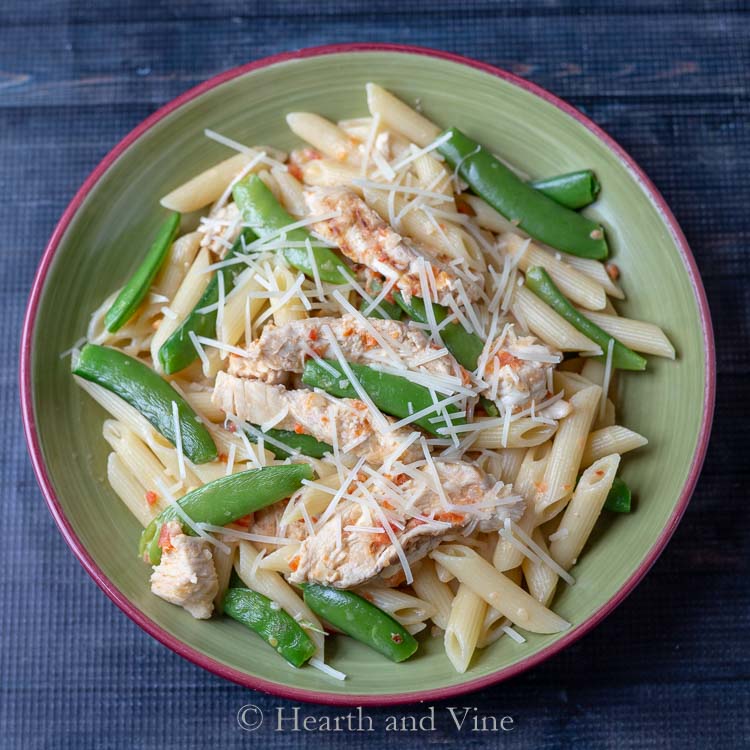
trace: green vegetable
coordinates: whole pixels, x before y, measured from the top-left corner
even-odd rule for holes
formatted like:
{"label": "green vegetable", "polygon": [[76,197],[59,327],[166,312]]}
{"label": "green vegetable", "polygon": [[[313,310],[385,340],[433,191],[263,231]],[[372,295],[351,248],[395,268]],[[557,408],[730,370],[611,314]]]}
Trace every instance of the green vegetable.
{"label": "green vegetable", "polygon": [[[265,431],[266,435],[294,449],[307,456],[320,459],[324,457],[326,453],[333,453],[332,445],[319,441],[309,434],[299,434],[293,431],[272,428]],[[289,457],[290,453],[266,441],[265,448],[273,453],[276,458],[283,459]],[[256,435],[246,431],[246,435],[250,442],[257,443]],[[259,425],[253,425],[259,430]]]}
{"label": "green vegetable", "polygon": [[[213,337],[216,329],[217,310],[206,312],[198,312],[203,308],[216,304],[219,298],[219,275],[223,276],[225,295],[230,292],[240,271],[244,266],[222,267],[210,280],[201,297],[193,309],[161,347],[158,353],[160,363],[165,373],[171,375],[189,366],[199,356],[189,335],[192,330],[197,336]],[[257,236],[247,228],[231,249],[230,256],[242,251],[242,238],[246,242],[253,241]]]}
{"label": "green vegetable", "polygon": [[615,339],[596,325],[582,314],[577,311],[558,289],[543,267],[532,267],[526,270],[526,286],[567,321],[602,348],[605,355],[610,341],[614,341],[612,363],[614,367],[626,370],[645,370],[647,363],[645,359]]}
{"label": "green vegetable", "polygon": [[[479,336],[466,330],[458,321],[446,325],[440,332],[441,338],[446,347],[460,365],[470,371],[476,370],[479,358],[483,350],[484,344]],[[399,306],[414,320],[423,324],[428,324],[424,299],[412,296],[408,303],[401,293],[395,293],[394,298]],[[433,315],[438,326],[449,314],[448,308],[432,302]],[[488,416],[499,416],[499,410],[493,402],[481,396],[479,402]]]}
{"label": "green vegetable", "polygon": [[[373,309],[368,313],[368,317],[382,319],[400,320],[403,316],[403,311],[400,306],[383,298],[379,303],[377,307]],[[382,287],[380,284],[374,283],[371,286],[373,293],[373,298],[381,291]],[[359,310],[363,310],[370,305],[363,298]],[[381,310],[386,315],[381,314]]]}
{"label": "green vegetable", "polygon": [[450,139],[439,146],[438,150],[467,183],[474,193],[480,196],[490,205],[511,221],[518,221],[519,226],[531,236],[560,250],[583,257],[599,259],[605,259],[609,252],[602,227],[574,211],[567,209],[521,180],[489,152],[467,137],[458,128],[450,128]]}
{"label": "green vegetable", "polygon": [[199,464],[217,459],[217,450],[210,434],[189,405],[172,386],[144,363],[115,349],[86,343],[81,351],[78,361],[74,364],[73,373],[105,388],[124,400],[136,409],[153,425],[155,429],[176,446],[177,442],[172,404],[176,403],[182,447],[185,456],[194,463]]}
{"label": "green vegetable", "polygon": [[[376,406],[385,413],[401,418],[406,417],[434,404],[430,392],[426,387],[412,382],[407,378],[376,370],[364,365],[349,363],[354,375]],[[303,383],[312,387],[317,387],[337,397],[355,399],[360,398],[337,361],[326,360],[326,367],[311,359],[305,363],[302,378]],[[440,417],[437,410],[413,422],[434,435],[440,435],[439,429],[447,426],[445,419]],[[467,423],[464,417],[451,418],[452,425],[461,425]],[[449,415],[459,412],[455,405],[450,404],[444,408]],[[337,374],[329,372],[328,367],[332,368]],[[412,411],[408,408],[411,403]]]}
{"label": "green vegetable", "polygon": [[[264,467],[222,477],[197,488],[180,498],[176,503],[193,522],[223,526],[251,513],[292,495],[301,485],[303,479],[313,479],[313,471],[309,464],[291,464]],[[143,556],[147,550],[151,564],[158,564],[161,557],[159,538],[162,525],[173,520],[180,520],[181,515],[173,504],[166,507],[142,532],[138,555]],[[194,534],[190,528],[184,528],[185,534]]]}
{"label": "green vegetable", "polygon": [[[477,366],[477,362],[483,350],[484,344],[478,335],[468,332],[459,322],[447,324],[440,332],[441,339],[449,351],[464,368],[473,372]],[[428,323],[425,301],[421,298],[412,296],[408,303],[402,294],[398,292],[393,296],[398,305],[415,321],[424,324]],[[435,320],[438,325],[448,316],[449,311],[446,307],[432,302],[432,309]]]}
{"label": "green vegetable", "polygon": [[146,256],[136,271],[120,292],[105,316],[104,322],[108,332],[114,332],[120,329],[133,315],[147,294],[150,286],[164,261],[179,228],[181,218],[179,213],[172,213],[160,227],[152,244]]}
{"label": "green vegetable", "polygon": [[353,592],[315,584],[304,584],[303,589],[305,602],[315,614],[343,632],[376,650],[394,662],[402,662],[414,654],[418,647],[418,642],[401,624],[371,603]]}
{"label": "green vegetable", "polygon": [[[252,175],[236,184],[233,190],[233,197],[242,214],[244,221],[262,238],[270,237],[295,221],[278,202],[272,193],[257,175]],[[340,257],[329,248],[315,245],[318,244],[304,228],[298,228],[288,232],[285,239],[291,242],[304,242],[310,238],[312,245],[312,254],[321,280],[330,283],[346,283],[352,275],[352,271]],[[310,255],[307,247],[291,247],[283,249],[283,255],[290,266],[301,271],[310,278],[314,278],[313,266],[310,261]]]}
{"label": "green vegetable", "polygon": [[528,183],[534,188],[564,207],[572,210],[584,208],[596,200],[600,190],[600,185],[592,170],[582,170],[576,172],[568,173],[545,179],[533,181]]}
{"label": "green vegetable", "polygon": [[292,665],[299,668],[315,654],[315,645],[308,635],[294,619],[275,602],[261,594],[246,588],[231,588],[226,592],[223,602],[224,612],[259,635]]}
{"label": "green vegetable", "polygon": [[627,513],[631,512],[631,501],[632,497],[630,487],[621,479],[616,476],[603,507],[606,510],[617,513]]}

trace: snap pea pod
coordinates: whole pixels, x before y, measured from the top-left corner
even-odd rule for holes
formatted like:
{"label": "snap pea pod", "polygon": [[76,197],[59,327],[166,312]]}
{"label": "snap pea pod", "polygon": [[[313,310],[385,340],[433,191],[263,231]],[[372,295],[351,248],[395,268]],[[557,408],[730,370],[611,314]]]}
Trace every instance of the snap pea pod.
{"label": "snap pea pod", "polygon": [[[193,522],[223,526],[235,520],[290,496],[301,486],[303,479],[313,479],[313,471],[309,464],[289,464],[264,467],[222,477],[199,487],[180,498],[176,503]],[[164,509],[143,531],[140,539],[139,554],[142,558],[147,551],[150,562],[155,565],[159,563],[161,556],[159,540],[162,525],[169,521],[180,520],[181,515],[172,503]],[[186,534],[192,534],[192,529],[184,528]]]}
{"label": "snap pea pod", "polygon": [[[403,311],[399,305],[386,299],[384,299],[379,302],[377,307],[372,309],[368,314],[368,317],[382,319],[400,320],[403,316]],[[381,291],[382,286],[374,282],[371,287],[375,294],[372,296],[376,296]],[[363,299],[360,305],[360,312],[370,305]]]}
{"label": "snap pea pod", "polygon": [[629,486],[620,477],[615,477],[604,505],[604,509],[616,513],[630,513],[632,496]]}
{"label": "snap pea pod", "polygon": [[517,221],[519,226],[531,236],[557,249],[585,258],[604,259],[609,255],[603,227],[578,213],[564,207],[524,182],[490,153],[456,128],[449,128],[450,138],[439,146],[438,150],[468,184],[471,190],[511,221]]}
{"label": "snap pea pod", "polygon": [[[465,369],[472,371],[476,369],[478,360],[483,350],[484,344],[479,336],[467,331],[459,322],[448,324],[439,332],[445,346],[454,357]],[[399,291],[394,296],[395,302],[414,320],[422,324],[428,324],[425,301],[421,298],[412,296],[408,303]],[[449,315],[448,308],[432,302],[432,309],[435,320],[438,325]]]}
{"label": "snap pea pod", "polygon": [[362,597],[350,591],[337,589],[316,584],[303,584],[303,599],[313,612],[339,630],[370,647],[395,662],[405,661],[415,653],[418,647],[418,642],[400,623]]}
{"label": "snap pea pod", "polygon": [[[385,413],[401,418],[405,418],[434,404],[429,389],[404,377],[390,374],[359,364],[349,363],[354,375],[376,406]],[[325,367],[314,360],[309,360],[305,363],[302,378],[303,383],[312,387],[320,388],[332,395],[343,398],[358,399],[359,396],[338,362],[333,360],[325,360]],[[436,410],[414,421],[414,423],[433,435],[440,435],[439,430],[447,426],[445,419],[439,417],[440,412]],[[451,418],[452,425],[461,425],[467,423],[464,417]],[[444,408],[449,415],[459,412],[455,405],[450,404]],[[336,372],[335,377],[329,368]]]}
{"label": "snap pea pod", "polygon": [[[217,304],[219,297],[219,275],[223,277],[225,294],[233,288],[236,277],[243,266],[238,265],[220,268],[210,280],[201,297],[192,310],[160,348],[158,354],[159,361],[165,373],[171,375],[189,366],[199,356],[189,335],[192,330],[197,336],[213,337],[216,330],[217,309],[206,312],[200,312],[202,309]],[[251,230],[245,229],[241,238],[235,242],[230,252],[230,256],[242,250],[242,240],[249,242],[257,238]]]}
{"label": "snap pea pod", "polygon": [[[270,428],[264,432],[272,438],[307,456],[320,459],[327,453],[333,454],[333,449],[331,445],[320,441],[308,434],[299,434],[293,431]],[[284,459],[293,454],[266,441],[265,448],[273,453],[276,458]],[[245,432],[250,442],[257,443],[257,438],[253,433]],[[259,431],[261,426],[254,425]]]}
{"label": "snap pea pod", "polygon": [[72,369],[74,374],[102,386],[127,402],[142,414],[160,434],[176,446],[177,440],[172,404],[176,403],[182,450],[189,460],[199,465],[217,458],[217,449],[210,434],[189,405],[172,386],[144,363],[115,349],[86,343]]}
{"label": "snap pea pod", "polygon": [[[459,364],[469,371],[475,370],[484,345],[480,337],[473,333],[468,332],[458,321],[447,325],[440,333],[443,343]],[[428,321],[424,299],[412,296],[408,303],[400,292],[393,296],[396,302],[409,317],[418,322],[425,325]],[[499,417],[499,410],[493,402],[481,396],[478,402],[488,416]],[[444,306],[432,302],[433,314],[438,325],[446,318],[449,312]]]}
{"label": "snap pea pod", "polygon": [[131,318],[147,294],[150,286],[164,261],[179,228],[181,218],[179,213],[171,213],[159,228],[151,246],[143,261],[121,291],[105,315],[104,322],[108,332],[116,332]]}
{"label": "snap pea pod", "polygon": [[293,666],[299,668],[315,654],[315,645],[308,635],[294,619],[274,601],[259,593],[246,588],[229,588],[223,598],[223,609],[225,613],[258,634]]}
{"label": "snap pea pod", "polygon": [[537,296],[577,329],[601,347],[605,355],[610,341],[614,341],[612,363],[615,368],[626,370],[644,371],[647,363],[645,359],[612,337],[575,309],[558,289],[544,268],[539,266],[527,269],[526,274],[525,285]]}
{"label": "snap pea pod", "polygon": [[[257,175],[252,175],[233,186],[233,196],[236,204],[240,210],[244,221],[262,238],[270,237],[295,221],[278,202],[273,194]],[[328,247],[316,246],[317,241],[302,227],[289,231],[286,235],[286,240],[293,242],[304,242],[309,239],[312,244],[312,255],[321,281],[337,284],[345,284],[352,275],[352,271],[340,257]],[[287,247],[282,252],[288,264],[311,278],[316,277],[307,247]]]}
{"label": "snap pea pod", "polygon": [[569,209],[574,210],[583,208],[595,201],[600,191],[600,185],[592,170],[581,170],[544,179],[533,181],[529,183],[533,188],[543,193],[557,203]]}

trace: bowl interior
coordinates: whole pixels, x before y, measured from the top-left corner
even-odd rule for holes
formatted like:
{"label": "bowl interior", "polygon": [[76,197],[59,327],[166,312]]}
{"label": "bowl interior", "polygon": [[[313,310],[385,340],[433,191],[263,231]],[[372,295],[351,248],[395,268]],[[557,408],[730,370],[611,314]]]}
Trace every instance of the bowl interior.
{"label": "bowl interior", "polygon": [[585,167],[595,168],[604,189],[591,213],[605,223],[628,298],[620,313],[661,324],[680,353],[676,363],[650,357],[647,373],[617,375],[622,409],[618,420],[649,437],[650,446],[624,458],[622,473],[636,493],[636,512],[626,517],[603,516],[575,573],[578,585],[561,589],[553,607],[578,628],[613,597],[644,560],[671,516],[692,464],[701,424],[706,365],[699,311],[691,280],[668,227],[643,186],[597,136],[555,106],[493,75],[443,59],[381,51],[338,54],[285,62],[254,71],[217,86],[162,119],[119,157],[85,199],[62,238],[44,287],[33,335],[31,364],[33,407],[44,461],[60,505],[80,542],[110,581],[129,601],[168,633],[216,662],[278,685],[333,694],[381,695],[455,686],[513,665],[552,644],[559,636],[530,635],[522,646],[505,637],[475,657],[467,674],[456,674],[444,655],[441,641],[426,637],[417,658],[397,666],[347,638],[334,638],[329,647],[330,662],[348,674],[347,682],[339,683],[312,669],[295,670],[232,620],[199,621],[148,593],[149,569],[135,558],[139,526],[105,482],[107,446],[100,434],[105,413],[75,386],[61,353],[85,333],[88,315],[129,273],[163,214],[157,199],[179,183],[231,152],[202,136],[207,126],[247,144],[268,143],[286,149],[296,144],[283,119],[290,110],[314,111],[334,119],[367,115],[364,82],[375,80],[409,102],[419,101],[425,113],[438,123],[457,126],[537,177]]}

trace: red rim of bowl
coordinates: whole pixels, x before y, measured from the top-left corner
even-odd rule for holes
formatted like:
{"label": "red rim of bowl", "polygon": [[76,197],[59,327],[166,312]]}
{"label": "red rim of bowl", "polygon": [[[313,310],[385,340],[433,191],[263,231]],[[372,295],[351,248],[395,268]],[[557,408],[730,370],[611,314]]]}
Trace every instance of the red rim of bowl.
{"label": "red rim of bowl", "polygon": [[[584,635],[615,609],[641,580],[663,550],[684,513],[700,473],[709,440],[715,397],[715,351],[709,307],[696,263],[682,231],[662,196],[638,165],[612,138],[575,108],[538,86],[494,66],[447,52],[408,45],[357,43],[314,47],[272,56],[226,71],[187,91],[158,110],[137,126],[110,151],[92,172],[75,195],[56,226],[43,255],[34,280],[25,316],[21,340],[19,378],[23,425],[33,468],[49,508],[65,540],[84,568],[111,600],[129,617],[158,641],[195,664],[238,684],[290,699],[335,705],[360,705],[383,706],[421,701],[434,701],[481,689],[519,674],[551,657]],[[668,226],[689,275],[700,313],[706,357],[702,424],[691,468],[673,513],[645,559],[617,593],[584,622],[551,645],[513,665],[458,685],[414,692],[377,695],[344,695],[288,687],[238,671],[207,656],[180,641],[147,617],[124,596],[104,574],[86,550],[63,513],[44,463],[34,417],[31,383],[31,360],[34,325],[44,283],[56,250],[72,219],[86,197],[106,171],[127,148],[164,117],[209,90],[246,73],[280,63],[331,54],[375,51],[415,55],[444,59],[491,74],[542,98],[575,119],[606,144],[646,192]]]}

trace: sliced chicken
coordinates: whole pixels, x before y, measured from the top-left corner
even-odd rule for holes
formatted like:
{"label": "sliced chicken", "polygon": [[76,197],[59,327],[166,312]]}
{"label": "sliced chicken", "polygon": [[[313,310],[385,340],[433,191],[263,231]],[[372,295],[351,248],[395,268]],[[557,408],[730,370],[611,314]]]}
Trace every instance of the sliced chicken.
{"label": "sliced chicken", "polygon": [[[394,366],[393,355],[385,351],[381,343],[363,323],[353,316],[346,314],[341,317],[311,318],[290,322],[278,327],[269,324],[264,327],[260,337],[247,347],[248,356],[231,355],[229,373],[236,376],[254,378],[270,383],[289,383],[289,373],[301,373],[312,352],[322,357],[335,357],[329,350],[328,337],[323,329],[328,326],[347,360],[360,364],[385,363]],[[452,356],[446,354],[424,362],[437,349],[420,330],[399,321],[374,319],[368,319],[374,330],[406,367],[448,377],[460,375],[461,369]]]}
{"label": "sliced chicken", "polygon": [[[434,477],[425,471],[420,480],[403,476],[393,478],[395,483],[400,483],[399,492],[384,490],[377,499],[372,491],[371,499],[376,499],[408,561],[413,562],[424,557],[448,535],[467,535],[476,531],[495,531],[502,526],[506,518],[517,520],[523,513],[524,505],[521,498],[512,495],[512,487],[497,481],[477,467],[463,462],[436,462],[435,467],[448,507],[437,490]],[[377,577],[390,578],[400,568],[397,548],[386,530],[373,533],[374,528],[384,529],[381,514],[372,505],[349,500],[313,535],[305,539],[292,562],[293,571],[289,578],[294,583],[313,582],[344,588],[356,587]],[[362,532],[351,527],[363,527]]]}
{"label": "sliced chicken", "polygon": [[537,405],[547,397],[552,372],[557,364],[563,359],[561,354],[540,343],[533,336],[519,337],[512,335],[488,361],[482,377],[490,386],[484,395],[502,402],[504,408],[512,413],[525,409],[531,405],[532,399]]}
{"label": "sliced chicken", "polygon": [[[364,459],[377,466],[385,460],[412,431],[407,428],[401,428],[386,434],[379,434],[371,421],[367,406],[361,401],[353,399],[336,399],[308,390],[287,390],[283,385],[270,385],[261,381],[235,377],[219,371],[211,401],[224,412],[254,424],[274,421],[274,427],[311,435],[321,441],[333,444],[335,434],[341,450]],[[404,451],[401,461],[414,461],[422,452],[413,446]]]}
{"label": "sliced chicken", "polygon": [[305,200],[311,215],[322,215],[337,211],[339,216],[312,224],[312,229],[329,242],[336,244],[345,255],[355,262],[367,266],[389,280],[396,279],[396,286],[408,299],[413,295],[424,297],[420,280],[420,267],[431,268],[434,278],[437,297],[432,300],[446,305],[449,297],[455,296],[459,283],[463,285],[470,302],[478,299],[482,291],[477,284],[460,280],[454,269],[415,243],[399,234],[359,197],[353,192],[344,188],[311,188],[305,191]]}
{"label": "sliced chicken", "polygon": [[153,593],[171,603],[181,606],[197,619],[209,619],[213,610],[213,600],[218,591],[218,580],[209,543],[202,539],[184,534],[178,521],[170,521],[161,528],[160,543],[162,553],[160,563],[154,567],[150,580]]}

